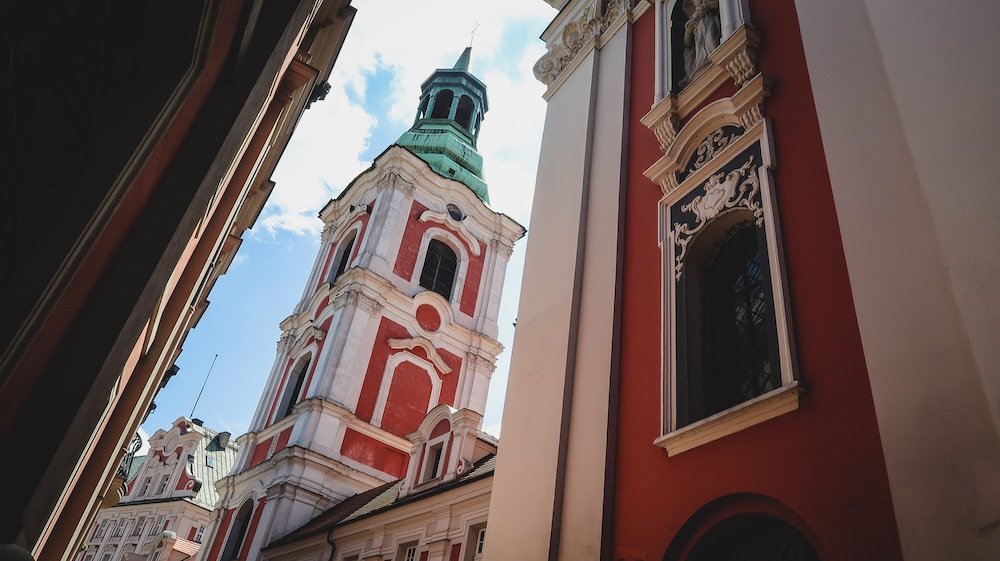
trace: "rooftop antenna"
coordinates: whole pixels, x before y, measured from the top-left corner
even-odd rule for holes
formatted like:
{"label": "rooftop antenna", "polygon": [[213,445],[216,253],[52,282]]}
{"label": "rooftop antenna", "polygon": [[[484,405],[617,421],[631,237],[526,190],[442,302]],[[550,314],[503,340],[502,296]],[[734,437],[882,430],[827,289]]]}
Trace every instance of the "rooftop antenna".
{"label": "rooftop antenna", "polygon": [[470,36],[470,40],[469,47],[471,48],[474,38],[476,32],[479,26],[479,22],[476,22]]}
{"label": "rooftop antenna", "polygon": [[197,405],[203,392],[218,356],[218,354],[216,353],[211,364],[202,386],[192,408],[189,418],[194,418],[193,416]]}

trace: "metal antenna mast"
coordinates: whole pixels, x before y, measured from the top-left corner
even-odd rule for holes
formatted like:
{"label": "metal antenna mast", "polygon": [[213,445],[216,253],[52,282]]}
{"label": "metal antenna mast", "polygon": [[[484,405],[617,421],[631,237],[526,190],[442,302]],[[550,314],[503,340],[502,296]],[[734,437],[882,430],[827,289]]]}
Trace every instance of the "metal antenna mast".
{"label": "metal antenna mast", "polygon": [[202,386],[192,408],[189,418],[193,418],[194,413],[197,405],[203,392],[218,356],[217,352],[214,357],[211,365],[205,378]]}

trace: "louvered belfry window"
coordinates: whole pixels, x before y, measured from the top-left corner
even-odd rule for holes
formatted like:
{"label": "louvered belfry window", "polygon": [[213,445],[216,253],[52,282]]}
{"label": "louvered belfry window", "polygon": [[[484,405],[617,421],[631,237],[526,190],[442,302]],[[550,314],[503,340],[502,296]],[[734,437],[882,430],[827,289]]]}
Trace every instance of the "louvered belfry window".
{"label": "louvered belfry window", "polygon": [[419,282],[420,286],[438,293],[450,301],[452,293],[457,266],[457,257],[454,251],[446,244],[438,240],[430,240]]}

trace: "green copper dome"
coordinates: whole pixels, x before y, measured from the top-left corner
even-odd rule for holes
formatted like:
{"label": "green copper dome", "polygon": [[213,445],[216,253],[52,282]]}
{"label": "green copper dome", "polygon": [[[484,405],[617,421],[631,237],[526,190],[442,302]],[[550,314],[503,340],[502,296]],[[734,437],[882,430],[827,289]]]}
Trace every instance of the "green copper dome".
{"label": "green copper dome", "polygon": [[469,187],[485,202],[489,202],[487,186],[483,178],[482,156],[475,150],[483,116],[488,109],[485,84],[468,72],[471,55],[471,47],[467,47],[451,69],[437,69],[421,86],[420,103],[413,126],[399,138],[396,143],[408,149],[426,162],[440,175],[460,181]]}

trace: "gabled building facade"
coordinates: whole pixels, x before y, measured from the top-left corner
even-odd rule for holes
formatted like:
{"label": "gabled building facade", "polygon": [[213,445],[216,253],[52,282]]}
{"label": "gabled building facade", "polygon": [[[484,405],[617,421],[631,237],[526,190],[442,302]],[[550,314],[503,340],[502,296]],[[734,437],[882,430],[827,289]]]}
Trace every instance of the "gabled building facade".
{"label": "gabled building facade", "polygon": [[149,561],[172,561],[196,557],[209,527],[211,513],[218,499],[214,483],[231,471],[239,449],[228,432],[217,432],[202,425],[200,420],[181,417],[175,421],[169,430],[159,430],[149,438],[149,452],[130,475],[125,495],[117,505],[103,509],[98,513],[87,539],[85,547],[76,557],[76,561],[136,561],[136,557]]}
{"label": "gabled building facade", "polygon": [[[506,266],[514,244],[526,232],[517,222],[485,205],[488,195],[482,176],[482,159],[475,148],[486,107],[486,87],[468,72],[469,48],[452,68],[438,69],[422,86],[420,106],[413,127],[319,212],[324,225],[319,251],[300,300],[290,316],[284,320],[275,362],[248,432],[240,438],[241,452],[233,473],[219,483],[220,500],[205,561],[257,561],[261,549],[349,498],[415,473],[423,474],[400,493],[404,495],[470,471],[477,460],[478,435],[495,361],[502,348],[497,339],[497,319]],[[425,426],[432,411],[444,412],[430,427]]]}
{"label": "gabled building facade", "polygon": [[1000,196],[995,177],[997,111],[982,111],[999,85],[995,72],[981,72],[1000,48],[995,27],[1000,9],[967,2],[940,4],[852,0],[834,3],[785,0],[550,0],[559,13],[542,35],[548,50],[534,67],[548,103],[521,295],[491,508],[487,561],[535,559],[696,560],[882,560],[993,559],[1000,546],[1000,454],[996,332]]}

